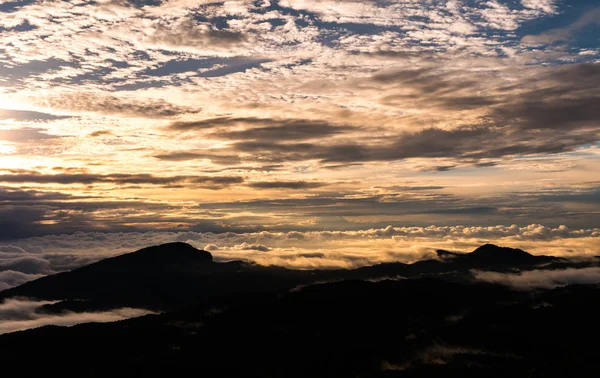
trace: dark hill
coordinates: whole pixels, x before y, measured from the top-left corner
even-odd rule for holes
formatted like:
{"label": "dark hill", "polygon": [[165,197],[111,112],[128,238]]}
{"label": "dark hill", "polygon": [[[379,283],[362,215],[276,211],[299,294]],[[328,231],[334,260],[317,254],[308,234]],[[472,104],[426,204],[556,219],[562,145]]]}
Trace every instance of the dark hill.
{"label": "dark hill", "polygon": [[83,324],[68,328],[50,326],[0,336],[0,353],[5,376],[34,377],[43,376],[78,377],[184,377],[193,376],[247,378],[261,377],[286,378],[352,378],[356,377],[393,378],[463,377],[467,378],[538,377],[598,377],[597,349],[590,347],[590,341],[600,338],[600,329],[593,326],[600,315],[600,290],[594,287],[580,286],[537,292],[516,291],[494,285],[466,283],[459,284],[431,278],[373,282],[353,280],[310,286],[303,289],[278,293],[248,294],[210,303],[196,308],[105,324]]}
{"label": "dark hill", "polygon": [[156,270],[160,271],[202,269],[208,264],[212,264],[213,258],[210,252],[199,250],[189,244],[188,243],[169,243],[145,248],[138,251],[108,258],[81,268],[79,269],[88,273],[97,272],[111,272],[124,271],[131,272],[152,271]]}
{"label": "dark hill", "polygon": [[89,307],[95,309],[105,309],[125,306],[148,308],[156,310],[168,310],[202,302],[211,296],[235,293],[256,292],[286,288],[302,282],[298,277],[309,275],[303,271],[295,273],[282,268],[269,268],[242,262],[216,263],[209,252],[196,249],[187,243],[170,243],[142,249],[138,251],[110,258],[70,271],[44,277],[4,291],[0,293],[0,301],[6,298],[20,296],[42,299],[54,300],[77,301],[77,309],[85,309],[81,301],[89,302]]}
{"label": "dark hill", "polygon": [[409,264],[389,263],[352,270],[298,271],[239,262],[213,263],[211,254],[182,243],[171,243],[104,260],[72,271],[46,277],[0,293],[0,300],[14,295],[64,300],[45,307],[38,312],[89,311],[128,306],[158,309],[165,313],[102,324],[87,323],[71,327],[49,326],[0,336],[0,358],[5,376],[118,377],[182,377],[193,376],[226,377],[346,378],[359,377],[466,377],[599,377],[596,349],[589,347],[589,341],[600,337],[600,329],[594,327],[600,314],[600,289],[595,285],[575,285],[548,290],[525,291],[473,280],[470,270],[518,271],[576,266],[566,260],[530,254],[522,250],[485,245],[470,253],[438,251],[438,258]]}
{"label": "dark hill", "polygon": [[547,263],[560,261],[564,259],[550,256],[535,256],[520,249],[497,246],[493,244],[486,244],[479,247],[472,252],[464,254],[440,250],[436,252],[441,261],[474,269],[485,269],[489,270],[499,268],[519,268],[525,266],[534,266]]}
{"label": "dark hill", "polygon": [[564,267],[566,263],[561,259],[545,256],[534,256],[524,251],[487,244],[467,254],[438,250],[438,259],[420,261],[413,264],[387,263],[351,270],[291,270],[279,267],[259,265],[237,261],[220,263],[214,262],[211,254],[184,243],[169,243],[110,258],[70,271],[49,276],[0,292],[0,301],[7,298],[19,296],[51,300],[63,300],[60,304],[47,306],[48,309],[82,311],[93,309],[106,309],[120,307],[138,307],[156,310],[172,310],[206,302],[209,298],[218,296],[249,293],[264,293],[287,289],[316,282],[327,282],[351,279],[372,280],[403,277],[430,276],[451,273],[460,280],[470,280],[470,275],[457,273],[477,269],[502,271],[514,269],[532,269],[551,261],[555,268]]}

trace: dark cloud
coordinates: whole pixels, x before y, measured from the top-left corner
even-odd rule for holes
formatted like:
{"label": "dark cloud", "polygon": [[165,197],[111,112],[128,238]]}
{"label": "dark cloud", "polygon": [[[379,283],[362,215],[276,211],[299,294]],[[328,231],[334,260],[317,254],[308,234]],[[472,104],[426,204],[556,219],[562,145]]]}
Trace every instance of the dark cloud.
{"label": "dark cloud", "polygon": [[[150,201],[145,198],[105,199],[92,196],[78,196],[59,193],[0,187],[0,240],[13,240],[36,236],[55,234],[70,234],[82,231],[144,232],[155,230],[158,223],[165,230],[186,230],[221,233],[228,232],[249,232],[262,228],[260,219],[230,216],[224,219],[224,213],[200,208],[189,204],[172,204],[162,201]],[[243,182],[237,177],[213,177],[211,183],[200,180],[202,188],[217,189],[235,182]],[[192,182],[184,184],[187,187],[194,187]]]}
{"label": "dark cloud", "polygon": [[471,207],[465,207],[453,208],[434,210],[424,210],[423,213],[444,214],[455,214],[457,215],[462,214],[483,215],[496,212],[498,209],[494,207],[485,206]]}
{"label": "dark cloud", "polygon": [[440,81],[438,80],[423,80],[434,73],[434,68],[424,67],[424,68],[408,69],[398,69],[381,71],[374,74],[371,78],[374,82],[385,84],[397,82],[422,83],[430,83]]}
{"label": "dark cloud", "polygon": [[248,183],[247,186],[258,189],[308,189],[324,187],[330,184],[320,182],[295,181],[268,181],[264,182],[256,182]]}
{"label": "dark cloud", "polygon": [[579,203],[591,205],[596,205],[600,204],[600,186],[586,188],[585,190],[575,191],[576,190],[561,191],[555,191],[552,193],[546,193],[542,194],[536,193],[527,193],[528,197],[534,198],[538,201],[542,202],[575,203]]}
{"label": "dark cloud", "polygon": [[232,176],[212,177],[207,176],[203,177],[194,177],[190,179],[190,182],[197,184],[206,188],[213,189],[217,189],[228,186],[234,184],[240,184],[244,182],[244,180],[242,177]]}
{"label": "dark cloud", "polygon": [[600,120],[600,107],[596,104],[600,103],[600,67],[596,64],[577,64],[564,67],[555,67],[548,69],[539,77],[524,85],[537,85],[543,87],[528,91],[512,97],[510,101],[491,110],[490,118],[496,125],[507,125],[520,130],[539,130],[550,129],[562,131],[593,128],[597,133]]}
{"label": "dark cloud", "polygon": [[[95,210],[82,204],[77,204],[66,202],[33,203],[13,204],[0,206],[0,240],[15,240],[29,237],[56,234],[68,234],[80,231],[91,231],[104,230],[110,226],[113,231],[131,231],[148,230],[148,226],[137,226],[135,219],[126,220],[136,208],[139,210],[148,209],[142,204],[129,203],[125,201],[119,204],[113,202],[110,207],[105,203],[98,203]],[[101,216],[97,218],[95,212],[101,209],[112,209],[120,219],[113,217],[107,218]],[[141,216],[140,223],[144,221],[150,222],[155,221],[160,221],[162,217],[156,216],[151,219]]]}
{"label": "dark cloud", "polygon": [[[142,198],[125,200],[101,200],[96,197],[73,196],[67,194],[10,188],[0,188],[0,240],[14,240],[27,237],[54,234],[67,234],[79,231],[88,231],[105,230],[109,228],[114,231],[146,231],[152,229],[151,225],[157,222],[171,225],[175,230],[182,224],[192,227],[199,222],[198,217],[203,217],[197,214],[195,219],[190,219],[188,215],[183,213],[181,207],[159,202],[149,202]],[[214,184],[203,183],[202,186],[221,186],[227,184],[217,180]],[[226,231],[226,227],[220,226],[220,231]],[[105,211],[111,215],[106,216]]]}
{"label": "dark cloud", "polygon": [[[379,150],[374,151],[367,146],[354,144],[330,147],[341,154],[337,159],[326,152],[321,154],[325,161],[393,160],[414,157],[455,157],[492,158],[516,155],[560,153],[599,140],[600,104],[600,67],[596,64],[573,64],[569,65],[531,69],[533,74],[513,86],[493,86],[498,73],[473,74],[467,79],[460,79],[464,76],[461,72],[451,71],[447,72],[429,68],[380,72],[372,77],[372,81],[393,87],[400,86],[404,92],[407,87],[414,91],[410,94],[393,94],[385,97],[383,101],[391,105],[409,100],[417,100],[424,106],[436,106],[449,110],[461,110],[475,108],[486,109],[488,113],[479,125],[461,127],[449,130],[432,127],[418,132],[399,135],[396,140]],[[483,84],[490,82],[488,88]]]}
{"label": "dark cloud", "polygon": [[377,189],[382,189],[391,190],[399,192],[408,191],[421,191],[436,190],[440,190],[446,188],[443,186],[432,185],[414,186],[403,186],[396,185],[392,186],[375,186],[372,188]]}
{"label": "dark cloud", "polygon": [[[594,219],[600,221],[597,204],[590,204],[587,211],[570,211],[568,204],[576,201],[582,195],[586,201],[593,201],[593,196],[589,198],[589,192],[574,194],[570,201],[538,201],[537,198],[543,193],[514,193],[498,194],[486,197],[463,197],[442,193],[426,192],[421,195],[410,193],[367,195],[363,193],[350,192],[348,193],[324,193],[304,198],[260,199],[250,201],[226,202],[203,204],[203,208],[208,210],[212,209],[234,214],[241,211],[251,212],[260,215],[285,213],[288,220],[295,223],[292,229],[306,229],[300,223],[308,219],[315,219],[316,223],[307,225],[308,229],[321,229],[331,227],[338,229],[352,229],[359,224],[343,222],[348,217],[376,217],[382,221],[370,220],[369,226],[383,227],[390,222],[407,222],[417,225],[444,224],[454,224],[458,222],[469,225],[496,225],[510,218],[512,222],[527,223],[543,223],[551,225],[568,224],[584,228]],[[269,226],[273,229],[290,230],[292,226]],[[228,219],[233,223],[239,220]]]}
{"label": "dark cloud", "polygon": [[[226,219],[219,220],[219,219],[214,220],[204,219],[194,219],[190,221],[190,226],[185,229],[193,232],[221,234],[234,233],[243,233],[260,231],[265,228],[255,222],[238,222],[234,215]],[[258,219],[254,220],[258,222]]]}
{"label": "dark cloud", "polygon": [[[450,128],[428,127],[418,131],[378,134],[376,128],[369,137],[352,140],[345,137],[360,129],[355,127],[331,124],[325,121],[288,119],[284,120],[252,118],[217,118],[192,122],[171,123],[170,129],[180,131],[202,131],[209,137],[233,141],[232,147],[246,159],[264,162],[318,160],[327,165],[400,160],[412,158],[448,158],[470,163],[479,167],[490,166],[496,163],[479,161],[485,159],[495,159],[521,155],[552,154],[572,151],[580,146],[597,142],[600,138],[600,72],[600,66],[593,64],[573,64],[567,66],[532,69],[531,74],[516,85],[505,86],[506,80],[499,80],[498,72],[474,74],[465,79],[462,71],[443,71],[433,68],[387,71],[375,74],[370,80],[375,83],[389,86],[391,94],[382,100],[392,106],[397,101],[417,101],[426,106],[458,111],[477,108],[485,109],[485,114],[478,123]],[[457,163],[438,167],[440,171],[452,169]],[[397,86],[403,94],[393,94]],[[404,94],[407,88],[411,88],[412,94]]]}
{"label": "dark cloud", "polygon": [[[307,198],[269,199],[263,199],[248,201],[208,204],[202,206],[206,208],[225,209],[231,212],[239,211],[239,209],[246,209],[261,213],[270,213],[280,211],[284,209],[294,209],[294,213],[301,218],[319,217],[379,215],[379,216],[407,214],[418,214],[435,203],[437,208],[431,212],[441,212],[459,207],[460,200],[446,195],[439,195],[422,198],[392,198],[382,195],[351,195],[345,196],[341,193],[338,195],[324,194]],[[468,208],[465,203],[464,209]]]}
{"label": "dark cloud", "polygon": [[109,130],[97,130],[99,131],[95,131],[89,134],[88,135],[88,136],[93,137],[99,137],[103,136],[112,135],[112,132]]}
{"label": "dark cloud", "polygon": [[[390,87],[391,93],[382,98],[381,103],[393,106],[400,106],[407,101],[418,101],[422,107],[438,107],[449,110],[465,110],[491,106],[502,100],[496,96],[486,94],[482,87],[482,82],[489,81],[493,74],[482,74],[472,73],[467,77],[464,72],[443,70],[438,67],[425,67],[427,68],[390,70],[377,73],[370,78],[374,83]],[[490,78],[484,75],[491,75]]]}
{"label": "dark cloud", "polygon": [[220,117],[216,118],[194,121],[182,122],[174,122],[168,127],[173,130],[182,131],[207,130],[215,128],[236,126],[240,124],[263,124],[264,120],[257,118],[238,118]]}
{"label": "dark cloud", "polygon": [[[515,130],[509,127],[475,126],[477,127],[462,127],[450,130],[435,128],[428,128],[412,133],[403,133],[394,138],[384,138],[376,145],[354,143],[342,144],[292,143],[260,142],[244,142],[234,143],[233,148],[242,153],[252,153],[256,160],[275,161],[288,161],[319,160],[324,163],[345,163],[379,161],[392,161],[413,158],[441,158],[472,159],[474,164],[479,159],[499,158],[509,156],[568,152],[584,144],[593,143],[600,139],[596,131],[585,131],[575,134],[564,131],[538,130]],[[440,170],[452,169],[453,165],[441,167]]]}
{"label": "dark cloud", "polygon": [[68,173],[47,175],[35,172],[31,173],[9,174],[0,175],[0,182],[11,183],[64,184],[62,185],[77,184],[89,185],[107,183],[121,185],[134,185],[138,184],[167,186],[178,184],[194,184],[194,186],[211,189],[220,188],[235,184],[243,183],[244,179],[237,176],[156,176],[149,174],[119,174],[101,175],[81,173],[70,174]]}
{"label": "dark cloud", "polygon": [[277,152],[291,155],[297,152],[302,153],[315,152],[328,147],[313,143],[280,143],[264,141],[249,141],[247,142],[238,142],[233,144],[233,147],[240,152],[259,152],[263,151],[268,152]]}
{"label": "dark cloud", "polygon": [[[529,224],[542,222],[549,225],[568,224],[581,228],[600,220],[598,216],[598,190],[594,187],[581,188],[577,191],[522,192],[470,197],[453,195],[438,191],[437,186],[409,187],[398,186],[368,191],[335,191],[313,192],[305,198],[278,198],[220,202],[203,202],[197,205],[187,203],[182,205],[150,200],[145,198],[107,199],[11,188],[0,188],[0,239],[8,240],[52,234],[66,234],[82,231],[150,231],[158,225],[164,230],[186,230],[217,233],[254,231],[266,229],[283,230],[355,229],[365,224],[345,221],[349,217],[365,217],[370,227],[383,227],[394,222],[409,222],[414,225],[447,224],[459,222],[466,225],[490,225],[501,224],[507,219],[516,222]],[[322,182],[288,181],[248,182],[258,189],[280,189],[301,190],[321,186]],[[211,183],[201,182],[202,187],[220,188],[233,183],[242,183],[241,177],[213,177]],[[571,211],[572,203],[585,203],[585,210]],[[187,178],[182,186],[193,187],[192,178]],[[278,220],[274,224],[274,215]]]}
{"label": "dark cloud", "polygon": [[262,142],[273,141],[290,141],[299,140],[316,139],[345,133],[356,129],[355,127],[347,126],[337,126],[323,121],[299,119],[293,119],[247,118],[235,118],[221,117],[211,119],[189,122],[176,122],[170,125],[171,129],[180,131],[205,130],[217,130],[210,133],[209,136],[228,140],[258,140]]}
{"label": "dark cloud", "polygon": [[[80,212],[67,212],[68,207],[63,207],[58,203],[51,202],[47,203],[42,202],[40,203],[5,203],[0,206],[0,239],[5,240],[14,240],[39,235],[68,233],[86,230],[92,230],[96,228],[90,222],[92,218]],[[96,226],[101,229],[101,224]]]}
{"label": "dark cloud", "polygon": [[[467,80],[465,72],[441,70],[440,68],[425,68],[406,70],[385,71],[376,74],[371,78],[372,82],[389,86],[392,93],[384,97],[381,101],[387,104],[401,106],[404,101],[419,101],[420,106],[429,107],[435,106],[448,110],[461,110],[477,108],[484,108],[491,111],[487,120],[492,127],[512,126],[518,129],[575,128],[598,121],[600,115],[596,105],[600,99],[600,67],[596,64],[570,64],[572,65],[538,68],[528,77],[515,84],[500,87],[497,83],[501,72],[470,73]],[[402,93],[394,93],[396,87],[400,88]]]}
{"label": "dark cloud", "polygon": [[160,0],[113,0],[111,1],[115,3],[128,5],[129,4],[136,7],[154,6],[158,6],[164,3]]}
{"label": "dark cloud", "polygon": [[369,152],[368,156],[376,160],[389,160],[414,157],[496,158],[510,155],[564,152],[595,139],[593,134],[588,134],[573,136],[568,139],[558,139],[555,132],[515,133],[511,128],[480,127],[465,127],[449,130],[430,128],[415,133],[402,135],[397,141],[386,148]]}
{"label": "dark cloud", "polygon": [[176,161],[203,160],[209,160],[216,164],[225,165],[232,165],[239,164],[241,161],[240,157],[236,155],[224,155],[216,153],[214,154],[210,153],[210,151],[206,152],[180,151],[172,152],[158,154],[153,156],[155,158],[160,160],[169,161]]}
{"label": "dark cloud", "polygon": [[73,197],[67,194],[55,192],[49,192],[34,190],[23,190],[23,189],[0,187],[0,203],[6,203],[17,202],[21,203],[26,202],[34,203],[41,202],[65,200],[72,199]]}
{"label": "dark cloud", "polygon": [[126,97],[119,97],[112,95],[102,95],[90,93],[79,93],[75,94],[70,94],[58,95],[40,100],[35,100],[42,106],[69,111],[80,111],[104,113],[113,115],[118,114],[130,116],[149,118],[156,117],[171,117],[188,113],[197,113],[199,109],[194,109],[173,104],[162,99],[158,100],[153,99],[141,100],[136,100]]}
{"label": "dark cloud", "polygon": [[337,126],[321,121],[299,120],[292,119],[286,120],[257,119],[249,124],[257,123],[267,125],[262,127],[253,127],[242,130],[226,130],[209,134],[212,136],[223,139],[232,140],[254,140],[267,141],[271,140],[276,141],[317,139],[345,133],[357,129],[349,126]]}

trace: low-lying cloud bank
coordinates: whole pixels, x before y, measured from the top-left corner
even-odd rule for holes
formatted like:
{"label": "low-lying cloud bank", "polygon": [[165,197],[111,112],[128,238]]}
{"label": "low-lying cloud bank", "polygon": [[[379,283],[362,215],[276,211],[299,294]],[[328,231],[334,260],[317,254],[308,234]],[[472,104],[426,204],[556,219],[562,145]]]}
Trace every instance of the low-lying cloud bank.
{"label": "low-lying cloud bank", "polygon": [[46,275],[42,274],[28,274],[21,272],[9,270],[7,271],[0,272],[0,291],[16,286],[18,286],[26,282],[34,280],[42,277]]}
{"label": "low-lying cloud bank", "polygon": [[582,269],[571,268],[556,270],[547,270],[543,269],[516,273],[502,273],[483,271],[473,271],[475,279],[488,282],[502,284],[518,289],[526,290],[529,289],[548,289],[575,284],[593,284],[600,283],[600,267],[580,268]]}
{"label": "low-lying cloud bank", "polygon": [[385,262],[398,261],[410,263],[421,259],[434,257],[436,249],[443,249],[468,252],[485,243],[491,243],[524,249],[533,254],[563,256],[594,256],[600,251],[600,229],[570,229],[565,226],[553,228],[537,224],[521,227],[516,225],[485,227],[454,226],[402,227],[389,226],[384,228],[349,231],[272,232],[268,231],[245,233],[180,232],[112,233],[87,233],[79,232],[68,235],[53,235],[16,240],[0,246],[0,290],[8,288],[42,276],[76,268],[107,257],[134,251],[148,246],[177,241],[189,243],[200,249],[210,250],[217,261],[238,260],[252,261],[264,265],[276,265],[299,269],[326,268],[353,268]]}
{"label": "low-lying cloud bank", "polygon": [[82,313],[66,312],[58,314],[47,314],[39,311],[40,307],[44,305],[54,303],[50,301],[37,301],[26,299],[8,299],[0,304],[0,334],[40,327],[48,325],[70,326],[82,323],[97,322],[112,322],[145,315],[153,313],[147,310],[131,308],[123,308],[100,312],[86,312]]}

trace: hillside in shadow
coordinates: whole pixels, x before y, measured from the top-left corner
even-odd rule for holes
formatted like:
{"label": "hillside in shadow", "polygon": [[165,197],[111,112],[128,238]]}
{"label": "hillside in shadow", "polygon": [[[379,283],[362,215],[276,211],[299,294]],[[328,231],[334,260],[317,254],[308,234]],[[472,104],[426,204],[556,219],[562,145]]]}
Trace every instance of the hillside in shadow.
{"label": "hillside in shadow", "polygon": [[585,263],[544,256],[534,256],[522,250],[486,245],[466,254],[438,250],[438,259],[409,264],[393,263],[351,270],[297,271],[238,262],[216,263],[210,254],[182,243],[152,247],[92,264],[73,271],[46,277],[0,293],[3,299],[22,297],[57,300],[36,310],[49,316],[129,306],[151,308],[162,313],[108,323],[90,323],[67,327],[50,326],[0,335],[0,354],[4,362],[2,370],[26,376],[55,375],[66,377],[165,377],[202,376],[244,377],[562,377],[570,373],[580,377],[595,376],[600,372],[593,343],[600,334],[595,324],[600,315],[600,291],[596,284],[557,283],[553,287],[541,289],[511,287],[475,279],[477,271],[502,275],[557,272],[573,269],[595,269],[594,260]]}

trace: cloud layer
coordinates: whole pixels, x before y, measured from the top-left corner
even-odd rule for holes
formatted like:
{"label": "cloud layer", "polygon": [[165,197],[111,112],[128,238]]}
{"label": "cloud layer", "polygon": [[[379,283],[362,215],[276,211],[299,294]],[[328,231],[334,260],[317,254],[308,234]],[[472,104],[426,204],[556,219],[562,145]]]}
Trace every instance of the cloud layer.
{"label": "cloud layer", "polygon": [[35,301],[24,298],[17,299],[8,299],[0,304],[0,334],[1,334],[50,325],[63,326],[71,326],[82,323],[99,322],[112,322],[145,315],[152,313],[146,310],[128,308],[116,309],[111,311],[99,312],[86,312],[82,313],[66,312],[59,314],[50,314],[44,313],[41,309],[42,305],[53,303],[45,301]]}
{"label": "cloud layer", "polygon": [[477,271],[474,272],[475,279],[488,282],[502,284],[523,290],[532,289],[548,289],[575,284],[596,284],[600,283],[600,268],[596,267],[578,269],[572,268],[557,270],[536,270],[517,273],[504,273]]}
{"label": "cloud layer", "polygon": [[578,258],[596,256],[600,247],[600,229],[570,229],[564,226],[554,228],[533,224],[525,227],[513,226],[475,227],[457,226],[403,227],[388,226],[383,228],[347,231],[226,232],[222,233],[202,232],[155,232],[91,233],[79,232],[69,235],[56,235],[28,238],[0,245],[0,288],[8,288],[45,275],[76,268],[104,258],[137,250],[148,246],[177,241],[190,243],[198,248],[210,251],[217,261],[244,260],[266,265],[276,265],[296,269],[327,268],[353,268],[385,262],[399,261],[408,263],[435,257],[435,249],[441,249],[468,252],[485,243],[490,242],[506,246],[521,248],[538,255],[551,255]]}

